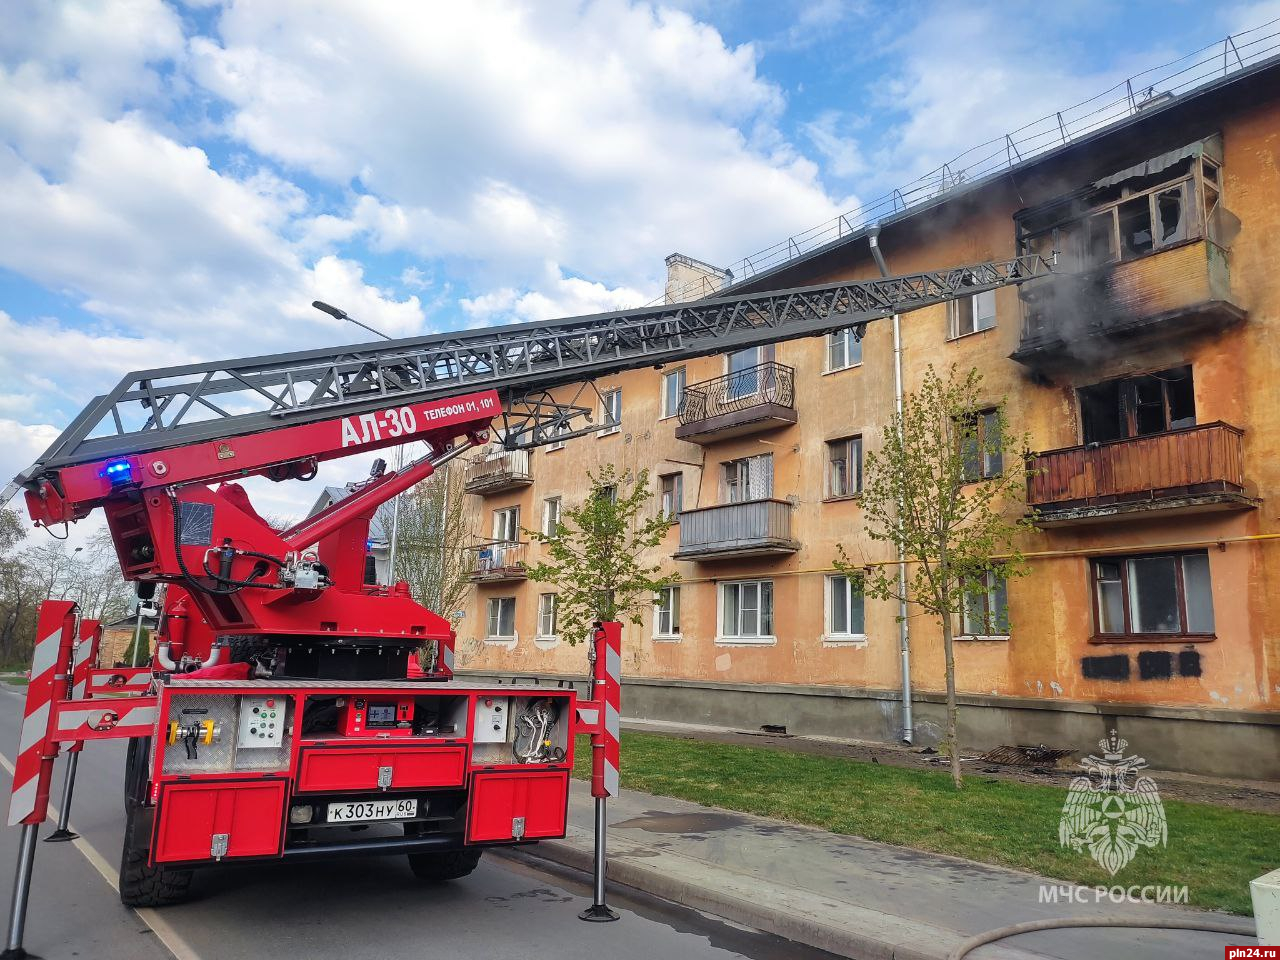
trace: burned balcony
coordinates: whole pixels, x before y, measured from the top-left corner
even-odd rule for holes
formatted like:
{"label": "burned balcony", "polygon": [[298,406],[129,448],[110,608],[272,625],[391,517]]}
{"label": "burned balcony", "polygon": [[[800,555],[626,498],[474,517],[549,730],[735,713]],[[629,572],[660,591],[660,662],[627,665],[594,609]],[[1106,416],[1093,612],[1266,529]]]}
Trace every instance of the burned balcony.
{"label": "burned balcony", "polygon": [[1227,252],[1210,240],[1198,239],[1136,259],[1111,264],[1082,273],[1061,273],[1026,282],[1020,292],[1025,311],[1020,343],[1012,358],[1031,367],[1049,368],[1104,354],[1118,341],[1222,329],[1243,319],[1246,312],[1231,299]]}
{"label": "burned balcony", "polygon": [[1036,453],[1028,483],[1028,505],[1036,509],[1039,525],[1064,525],[1201,512],[1252,509],[1258,501],[1247,494],[1243,464],[1243,431],[1229,424],[1217,422],[1157,434]]}
{"label": "burned balcony", "polygon": [[525,560],[527,542],[487,541],[467,548],[474,555],[470,565],[469,579],[473,582],[482,583],[518,581],[527,579]]}
{"label": "burned balcony", "polygon": [[724,376],[687,386],[679,408],[680,425],[674,430],[677,438],[697,443],[706,443],[778,428],[795,423],[797,418],[794,406],[794,368],[769,360]]}
{"label": "burned balcony", "polygon": [[792,504],[787,500],[761,499],[684,511],[679,514],[680,547],[674,555],[676,559],[697,560],[731,559],[793,553],[799,549],[799,544],[791,535]]}
{"label": "burned balcony", "polygon": [[529,486],[533,481],[530,469],[530,450],[515,450],[492,454],[472,461],[466,469],[464,490],[468,493],[483,495],[494,494]]}

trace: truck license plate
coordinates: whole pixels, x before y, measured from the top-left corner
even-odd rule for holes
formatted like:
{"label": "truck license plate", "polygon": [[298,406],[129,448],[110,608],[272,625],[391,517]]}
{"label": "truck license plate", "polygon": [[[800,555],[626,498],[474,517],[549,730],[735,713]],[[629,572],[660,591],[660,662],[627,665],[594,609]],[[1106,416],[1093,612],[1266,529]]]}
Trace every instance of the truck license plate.
{"label": "truck license plate", "polygon": [[362,801],[335,803],[329,803],[327,813],[327,821],[331,823],[342,822],[366,822],[405,819],[416,817],[418,810],[418,799],[398,799],[396,800]]}

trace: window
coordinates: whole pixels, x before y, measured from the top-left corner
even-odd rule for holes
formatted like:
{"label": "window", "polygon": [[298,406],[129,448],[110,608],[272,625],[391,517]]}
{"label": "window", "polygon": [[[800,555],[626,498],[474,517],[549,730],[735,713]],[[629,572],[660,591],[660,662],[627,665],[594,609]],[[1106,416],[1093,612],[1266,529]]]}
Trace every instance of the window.
{"label": "window", "polygon": [[518,542],[520,529],[520,513],[518,505],[508,508],[495,510],[493,514],[493,530],[492,539],[500,543],[513,543]]}
{"label": "window", "polygon": [[1192,369],[1189,365],[1140,376],[1111,380],[1079,389],[1083,440],[1087,445],[1160,433],[1195,426],[1196,418]]}
{"label": "window", "polygon": [[538,637],[543,639],[556,637],[557,631],[558,598],[556,594],[550,593],[542,593],[539,598],[538,629]]}
{"label": "window", "polygon": [[611,484],[598,487],[595,493],[596,496],[615,504],[617,503],[617,486]]}
{"label": "window", "polygon": [[660,508],[661,516],[678,521],[678,516],[682,509],[683,493],[683,473],[660,475]]}
{"label": "window", "polygon": [[827,442],[827,466],[826,497],[831,498],[847,497],[862,492],[862,437],[856,436]]}
{"label": "window", "polygon": [[955,338],[990,329],[996,326],[995,291],[985,291],[968,297],[959,298],[950,302],[949,309],[951,321],[950,337]]}
{"label": "window", "polygon": [[729,354],[727,360],[729,380],[725,395],[726,400],[735,400],[751,396],[777,385],[772,382],[775,375],[774,368],[763,366],[774,359],[774,348],[772,344],[761,347],[752,347]]}
{"label": "window", "polygon": [[965,480],[971,482],[1000,475],[1003,471],[1002,446],[999,411],[995,409],[989,409],[961,418],[957,423]]}
{"label": "window", "polygon": [[542,532],[546,536],[551,537],[556,536],[561,514],[561,497],[545,498],[543,504]]}
{"label": "window", "polygon": [[768,641],[773,639],[773,585],[771,580],[729,582],[721,585],[721,640]]}
{"label": "window", "polygon": [[722,463],[723,503],[735,503],[772,498],[773,463],[771,454],[757,456],[730,461]]}
{"label": "window", "polygon": [[842,575],[830,575],[826,577],[827,601],[826,634],[831,637],[865,637],[864,596],[857,586],[849,577]]}
{"label": "window", "polygon": [[1005,637],[1009,632],[1007,601],[1007,581],[990,570],[980,576],[967,578],[963,584],[963,610],[961,618],[961,633],[970,637]]}
{"label": "window", "polygon": [[1174,639],[1191,636],[1209,638],[1215,630],[1209,561],[1207,551],[1189,553],[1098,559],[1092,561],[1097,640],[1140,638],[1149,642],[1159,639]]}
{"label": "window", "polygon": [[833,372],[859,365],[862,361],[862,341],[855,337],[855,327],[851,327],[830,333],[827,337],[827,372]]}
{"label": "window", "polygon": [[679,637],[681,632],[680,625],[680,586],[671,586],[660,589],[655,598],[654,609],[654,637]]}
{"label": "window", "polygon": [[660,416],[664,419],[677,416],[684,393],[686,382],[686,368],[680,368],[663,374],[662,408]]}
{"label": "window", "polygon": [[494,597],[487,600],[487,625],[486,639],[515,639],[515,597]]}
{"label": "window", "polygon": [[619,433],[622,414],[622,392],[619,388],[604,392],[601,396],[602,400],[602,428],[598,433],[599,437]]}
{"label": "window", "polygon": [[[553,451],[563,449],[567,443],[563,438],[549,443],[546,447],[546,451]],[[568,424],[562,422],[557,424],[554,430],[554,435],[559,436],[569,433],[571,428]]]}

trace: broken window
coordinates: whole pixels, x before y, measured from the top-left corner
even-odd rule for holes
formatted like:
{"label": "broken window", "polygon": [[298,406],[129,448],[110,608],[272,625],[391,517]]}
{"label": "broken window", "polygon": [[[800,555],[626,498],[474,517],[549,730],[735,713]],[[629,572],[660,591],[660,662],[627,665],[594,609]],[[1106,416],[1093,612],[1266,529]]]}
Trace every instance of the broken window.
{"label": "broken window", "polygon": [[1158,227],[1156,236],[1161,245],[1174,243],[1189,238],[1188,217],[1191,207],[1186,201],[1187,193],[1192,190],[1193,181],[1188,180],[1183,184],[1155,195],[1155,205]]}
{"label": "broken window", "polygon": [[1154,248],[1150,196],[1143,195],[1120,204],[1116,209],[1122,257],[1128,259],[1150,253]]}
{"label": "broken window", "polygon": [[1210,571],[1207,551],[1100,559],[1092,561],[1097,639],[1124,638],[1137,636],[1174,638],[1190,636],[1205,637],[1214,633],[1214,619]]}
{"label": "broken window", "polygon": [[1079,389],[1083,440],[1085,444],[1099,443],[1150,435],[1195,426],[1196,418],[1192,370],[1189,365],[1144,375],[1107,381]]}

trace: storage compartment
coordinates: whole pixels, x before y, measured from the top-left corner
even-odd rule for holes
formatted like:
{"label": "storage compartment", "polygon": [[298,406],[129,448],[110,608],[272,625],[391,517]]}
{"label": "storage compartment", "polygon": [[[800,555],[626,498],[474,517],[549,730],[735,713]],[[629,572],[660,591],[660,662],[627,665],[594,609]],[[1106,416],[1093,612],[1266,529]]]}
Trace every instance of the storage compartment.
{"label": "storage compartment", "polygon": [[472,785],[467,840],[474,843],[564,837],[566,830],[568,772],[526,773],[493,773],[476,773]]}
{"label": "storage compartment", "polygon": [[298,784],[298,791],[335,792],[459,786],[463,783],[466,766],[466,749],[462,747],[421,747],[405,748],[389,745],[358,748],[311,748],[302,750]]}
{"label": "storage compartment", "polygon": [[286,781],[276,779],[209,784],[181,783],[164,785],[159,797],[152,851],[155,862],[188,861],[276,855],[280,853],[283,831],[283,810],[286,793]]}
{"label": "storage compartment", "polygon": [[474,766],[496,766],[520,764],[557,764],[565,762],[568,754],[571,701],[567,695],[537,695],[505,696],[483,694],[477,697],[474,712],[474,733],[472,762]]}

